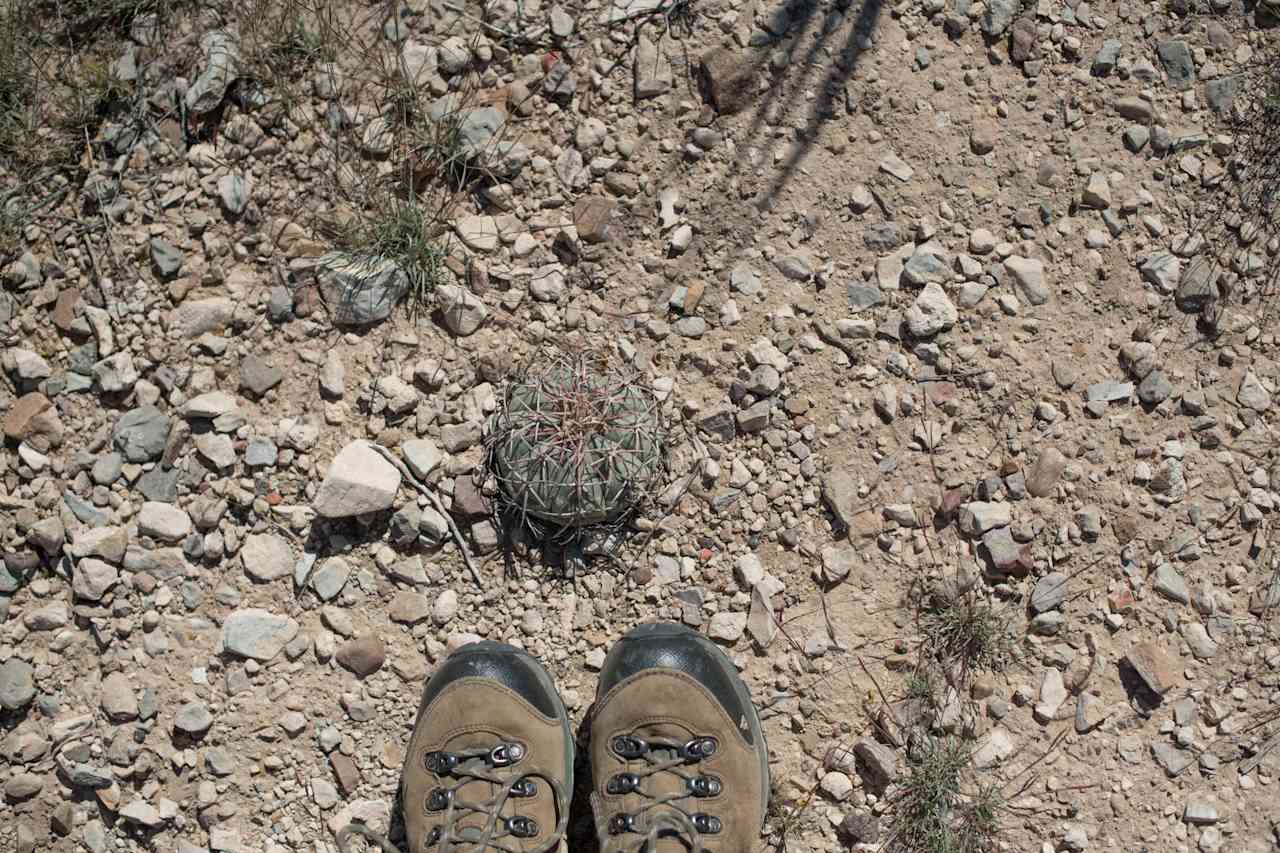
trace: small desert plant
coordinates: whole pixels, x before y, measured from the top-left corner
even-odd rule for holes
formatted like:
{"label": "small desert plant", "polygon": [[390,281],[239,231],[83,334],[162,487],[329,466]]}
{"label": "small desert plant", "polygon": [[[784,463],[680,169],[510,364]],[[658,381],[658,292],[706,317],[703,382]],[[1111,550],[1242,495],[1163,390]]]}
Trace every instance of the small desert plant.
{"label": "small desert plant", "polygon": [[498,480],[499,500],[506,514],[524,521],[540,533],[553,536],[620,521],[640,507],[663,472],[665,428],[657,400],[636,370],[619,364],[608,353],[587,351],[574,353],[540,353],[505,386],[499,408],[487,425],[486,445],[489,472]]}
{"label": "small desert plant", "polygon": [[917,731],[917,738],[908,754],[908,772],[890,799],[893,809],[890,838],[885,848],[892,853],[986,853],[992,849],[1000,831],[1000,817],[1003,807],[1003,798],[996,787],[970,781],[970,752],[964,742],[954,737],[934,738]]}
{"label": "small desert plant", "polygon": [[920,602],[918,624],[922,639],[922,656],[948,671],[957,666],[962,674],[999,670],[1015,659],[1018,647],[1010,626],[1010,616],[986,599],[977,589],[960,590],[943,585],[925,590]]}
{"label": "small desert plant", "polygon": [[1188,269],[1214,283],[1217,292],[1185,309],[1200,310],[1207,325],[1215,330],[1220,313],[1219,298],[1255,303],[1257,313],[1268,319],[1280,287],[1280,134],[1275,131],[1280,122],[1280,45],[1263,45],[1255,59],[1223,83],[1233,85],[1230,108],[1220,116],[1218,128],[1231,143],[1222,180],[1190,193],[1190,218],[1203,247],[1199,261]]}
{"label": "small desert plant", "polygon": [[431,309],[434,292],[445,276],[449,245],[440,234],[438,215],[415,198],[402,198],[391,192],[380,192],[371,198],[355,217],[334,233],[337,252],[325,257],[328,264],[364,268],[373,272],[393,263],[409,280],[402,297],[412,316],[416,317]]}

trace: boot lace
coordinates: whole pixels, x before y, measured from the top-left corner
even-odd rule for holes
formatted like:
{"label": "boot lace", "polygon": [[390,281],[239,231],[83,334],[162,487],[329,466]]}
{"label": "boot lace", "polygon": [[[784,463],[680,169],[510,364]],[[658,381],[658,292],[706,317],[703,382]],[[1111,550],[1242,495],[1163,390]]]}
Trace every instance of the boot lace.
{"label": "boot lace", "polygon": [[[504,853],[521,853],[523,847],[508,840],[534,838],[541,832],[537,820],[519,815],[504,817],[502,812],[509,799],[535,796],[537,778],[551,787],[558,814],[557,824],[544,845],[544,850],[557,844],[567,829],[568,811],[560,806],[566,801],[562,783],[551,773],[534,766],[518,773],[512,768],[526,758],[526,748],[520,743],[504,742],[490,748],[473,748],[447,752],[428,752],[423,759],[426,768],[439,776],[457,780],[455,784],[438,787],[429,792],[424,803],[418,805],[429,812],[444,812],[443,822],[431,830],[423,847],[440,846],[440,853],[451,853],[458,849],[500,851]],[[401,853],[387,838],[360,824],[349,824],[337,833],[336,840],[340,853],[352,853],[352,838],[362,837],[385,853]],[[468,801],[459,796],[463,787],[477,780],[492,785],[492,796],[482,801]],[[471,814],[484,817],[483,825],[459,828],[459,823]]]}
{"label": "boot lace", "polygon": [[[638,811],[616,813],[609,817],[606,830],[612,838],[604,847],[604,853],[651,850],[659,836],[674,834],[682,839],[693,853],[701,853],[703,846],[702,836],[718,834],[722,828],[721,819],[695,806],[698,799],[718,796],[723,791],[723,782],[717,777],[699,773],[696,765],[716,752],[718,744],[715,738],[703,736],[684,741],[656,737],[646,738],[625,735],[613,738],[610,749],[618,756],[628,760],[643,759],[648,766],[615,774],[606,782],[606,791],[613,795],[638,794],[646,801]],[[660,774],[672,774],[680,781],[676,788],[661,794],[655,793],[646,781]],[[637,845],[628,835],[644,836]]]}

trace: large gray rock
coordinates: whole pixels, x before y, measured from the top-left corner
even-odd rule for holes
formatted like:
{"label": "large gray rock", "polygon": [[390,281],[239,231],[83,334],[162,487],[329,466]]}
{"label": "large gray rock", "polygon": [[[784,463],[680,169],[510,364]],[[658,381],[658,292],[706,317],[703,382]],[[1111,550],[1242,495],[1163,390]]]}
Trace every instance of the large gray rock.
{"label": "large gray rock", "polygon": [[120,417],[113,432],[113,445],[129,462],[140,463],[151,461],[159,458],[163,452],[170,428],[169,417],[153,406],[143,406],[129,411]]}
{"label": "large gray rock", "polygon": [[335,253],[322,257],[319,278],[320,290],[331,310],[334,322],[345,325],[367,325],[384,321],[410,288],[409,277],[401,267],[389,259],[366,259]]}
{"label": "large gray rock", "polygon": [[334,459],[313,503],[313,507],[319,515],[329,518],[351,517],[384,510],[392,507],[401,479],[401,473],[366,441],[357,440],[344,447]]}
{"label": "large gray rock", "polygon": [[222,638],[224,648],[233,654],[263,662],[270,661],[290,642],[298,635],[299,624],[291,618],[255,608],[245,608],[233,612],[224,623]]}
{"label": "large gray rock", "polygon": [[1180,40],[1169,40],[1158,43],[1157,53],[1168,77],[1170,87],[1179,91],[1191,88],[1195,80],[1195,68],[1193,58],[1187,42]]}
{"label": "large gray rock", "polygon": [[12,658],[0,665],[0,709],[8,711],[20,710],[28,705],[35,696],[34,671],[30,664],[16,658]]}

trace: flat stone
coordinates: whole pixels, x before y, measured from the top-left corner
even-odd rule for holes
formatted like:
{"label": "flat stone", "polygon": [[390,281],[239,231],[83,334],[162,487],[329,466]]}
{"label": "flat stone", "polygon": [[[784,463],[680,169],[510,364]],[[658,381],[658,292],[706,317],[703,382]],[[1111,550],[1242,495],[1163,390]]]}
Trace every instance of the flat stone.
{"label": "flat stone", "polygon": [[634,92],[636,100],[640,100],[658,97],[671,89],[673,84],[673,74],[670,64],[663,55],[658,45],[641,32],[637,40],[634,56]]}
{"label": "flat stone", "polygon": [[1172,744],[1165,742],[1156,742],[1151,745],[1151,752],[1158,764],[1162,767],[1169,778],[1175,778],[1195,763],[1196,758],[1194,753],[1179,749]]}
{"label": "flat stone", "polygon": [[575,227],[580,239],[587,243],[601,243],[606,241],[617,210],[617,202],[610,198],[598,196],[582,196],[575,204],[573,214]]}
{"label": "flat stone", "polygon": [[291,618],[274,614],[265,610],[254,608],[245,608],[233,612],[224,623],[222,638],[224,647],[232,653],[262,662],[270,661],[290,642],[296,637],[299,631],[299,624]]}
{"label": "flat stone", "polygon": [[1034,709],[1034,714],[1037,720],[1043,724],[1051,722],[1068,696],[1061,671],[1053,667],[1049,667],[1044,671],[1039,691],[1039,699]]}
{"label": "flat stone", "polygon": [[174,717],[174,730],[191,736],[197,736],[207,732],[214,722],[213,714],[203,702],[190,702],[181,706]]}
{"label": "flat stone", "polygon": [[1157,54],[1167,74],[1170,87],[1177,91],[1183,91],[1191,88],[1195,80],[1195,67],[1191,52],[1187,42],[1180,40],[1166,40],[1157,44]]}
{"label": "flat stone", "polygon": [[255,397],[260,397],[268,391],[281,383],[285,377],[282,370],[272,365],[258,355],[249,355],[240,362],[240,388]]}
{"label": "flat stone", "polygon": [[1175,661],[1162,649],[1151,641],[1134,644],[1128,651],[1125,658],[1130,666],[1152,692],[1160,696],[1168,692],[1177,682],[1178,674]]}
{"label": "flat stone", "polygon": [[102,710],[109,720],[115,723],[129,722],[139,717],[139,703],[128,677],[123,672],[116,672],[107,676],[102,683],[100,693],[100,703]]}
{"label": "flat stone", "polygon": [[330,557],[325,560],[312,573],[308,583],[322,601],[329,601],[335,598],[345,586],[351,573],[351,568],[347,561],[341,557]]}
{"label": "flat stone", "polygon": [[462,241],[467,247],[480,252],[492,252],[498,247],[500,240],[500,235],[495,217],[487,215],[468,215],[459,219],[454,226],[454,230]]}
{"label": "flat stone", "polygon": [[1139,270],[1142,278],[1158,288],[1162,293],[1169,294],[1175,293],[1181,281],[1182,275],[1182,260],[1170,252],[1158,251],[1146,257],[1140,265]]}
{"label": "flat stone", "polygon": [[1052,572],[1039,580],[1033,590],[1030,600],[1031,609],[1035,613],[1042,613],[1059,608],[1066,598],[1067,576],[1057,572]]}
{"label": "flat stone", "polygon": [[193,418],[214,419],[226,414],[238,412],[238,403],[235,396],[225,391],[212,391],[189,399],[182,407],[182,415],[189,419]]}
{"label": "flat stone", "polygon": [[427,596],[411,591],[400,591],[393,598],[388,608],[388,615],[391,620],[400,623],[415,625],[430,618],[432,611],[432,602]]}
{"label": "flat stone", "polygon": [[1123,382],[1112,380],[1105,380],[1088,386],[1086,393],[1088,401],[1106,403],[1129,400],[1134,393],[1134,384],[1130,382]]}
{"label": "flat stone", "polygon": [[1264,387],[1258,377],[1252,370],[1247,370],[1242,378],[1237,391],[1237,402],[1247,408],[1260,413],[1267,411],[1271,405],[1272,399],[1270,392]]}
{"label": "flat stone", "polygon": [[178,339],[187,340],[193,339],[207,333],[222,331],[231,322],[235,309],[235,303],[230,299],[218,297],[202,300],[184,302],[172,311],[168,318],[167,329],[170,336]]}
{"label": "flat stone", "polygon": [[197,436],[194,441],[196,449],[202,458],[217,471],[224,471],[234,466],[238,457],[231,436],[223,433],[204,433]]}
{"label": "flat stone", "polygon": [[982,543],[990,561],[992,569],[999,575],[1006,575],[1014,577],[1025,577],[1035,565],[1029,544],[1015,541],[1009,527],[996,527],[982,535]]}
{"label": "flat stone", "polygon": [[21,396],[10,405],[5,414],[3,428],[5,436],[19,442],[27,440],[37,435],[44,435],[55,447],[61,443],[65,429],[52,402],[43,394],[34,391]]}
{"label": "flat stone", "polygon": [[1216,804],[1212,801],[1202,797],[1192,797],[1187,802],[1184,808],[1183,821],[1195,825],[1213,825],[1219,820],[1219,812]]}
{"label": "flat stone", "polygon": [[1051,294],[1045,279],[1044,265],[1040,260],[1013,255],[1004,261],[1005,268],[1011,275],[1021,297],[1032,306],[1044,305],[1049,299]]}
{"label": "flat stone", "polygon": [[135,799],[120,809],[118,814],[127,822],[149,828],[159,827],[163,822],[158,810],[144,800]]}
{"label": "flat stone", "polygon": [[158,459],[164,451],[170,428],[170,418],[154,406],[144,406],[126,411],[116,423],[113,433],[113,444],[128,462],[141,463]]}
{"label": "flat stone", "polygon": [[35,697],[34,671],[30,664],[17,658],[11,658],[0,665],[0,709],[7,711],[16,711],[25,708]]}
{"label": "flat stone", "polygon": [[380,638],[373,636],[368,636],[349,641],[338,648],[335,658],[340,665],[354,673],[357,677],[364,678],[380,669],[385,661],[385,646]]}
{"label": "flat stone", "polygon": [[1010,505],[1006,502],[988,502],[974,501],[961,505],[959,513],[959,525],[962,531],[971,536],[979,536],[994,528],[1008,526],[1012,519]]}
{"label": "flat stone", "polygon": [[393,505],[401,480],[401,473],[367,442],[358,439],[344,447],[333,460],[313,502],[313,507],[319,515],[329,518],[341,518],[382,511]]}
{"label": "flat stone", "polygon": [[735,612],[721,612],[713,615],[710,620],[708,628],[708,636],[715,640],[727,643],[734,643],[745,633],[747,622],[747,614]]}
{"label": "flat stone", "polygon": [[192,522],[190,516],[184,511],[168,503],[148,501],[143,503],[138,516],[138,530],[140,535],[147,536],[165,542],[178,542],[185,538],[192,530]]}
{"label": "flat stone", "polygon": [[1179,572],[1169,563],[1162,563],[1156,569],[1153,582],[1153,589],[1166,598],[1181,604],[1186,604],[1190,602],[1190,592],[1185,580]]}
{"label": "flat stone", "polygon": [[842,528],[847,530],[853,527],[855,518],[864,501],[859,497],[855,480],[851,473],[842,469],[836,469],[826,474],[822,481],[822,498]]}

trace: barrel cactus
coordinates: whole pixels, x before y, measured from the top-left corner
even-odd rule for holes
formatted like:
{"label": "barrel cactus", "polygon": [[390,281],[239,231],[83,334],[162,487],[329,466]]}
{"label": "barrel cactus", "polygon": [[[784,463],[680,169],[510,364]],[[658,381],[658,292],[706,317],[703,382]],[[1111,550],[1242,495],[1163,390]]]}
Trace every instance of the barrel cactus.
{"label": "barrel cactus", "polygon": [[664,470],[664,426],[657,398],[636,370],[612,364],[607,354],[585,352],[541,354],[505,384],[498,409],[487,424],[486,444],[489,470],[498,483],[500,506],[544,531],[572,531],[615,522],[630,514],[644,501]]}

